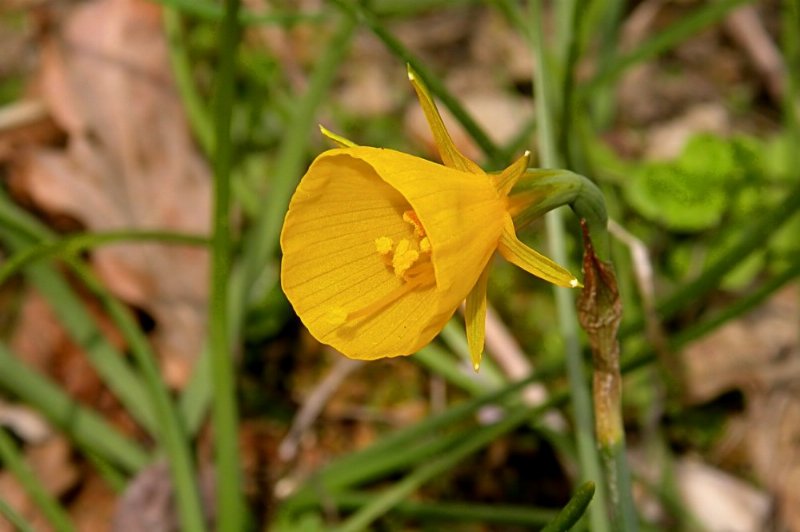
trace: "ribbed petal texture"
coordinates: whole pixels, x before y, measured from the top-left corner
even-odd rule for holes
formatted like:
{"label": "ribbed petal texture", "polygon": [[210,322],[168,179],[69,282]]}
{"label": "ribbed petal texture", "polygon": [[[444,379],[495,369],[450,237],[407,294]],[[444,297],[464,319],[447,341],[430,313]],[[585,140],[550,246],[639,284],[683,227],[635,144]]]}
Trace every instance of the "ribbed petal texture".
{"label": "ribbed petal texture", "polygon": [[[432,340],[466,297],[496,248],[502,229],[504,206],[487,177],[463,173],[402,153],[383,149],[360,147],[331,150],[318,157],[302,180],[290,204],[281,237],[283,255],[281,279],[284,291],[308,330],[320,341],[329,344],[352,358],[369,359],[411,354]],[[406,281],[397,275],[376,249],[376,241],[387,238],[394,242],[419,240],[414,226],[402,218],[409,211],[415,212],[430,242],[430,282],[414,288],[358,319],[343,319],[347,314],[369,306],[400,289]],[[426,264],[421,260],[419,268],[423,272]]]}

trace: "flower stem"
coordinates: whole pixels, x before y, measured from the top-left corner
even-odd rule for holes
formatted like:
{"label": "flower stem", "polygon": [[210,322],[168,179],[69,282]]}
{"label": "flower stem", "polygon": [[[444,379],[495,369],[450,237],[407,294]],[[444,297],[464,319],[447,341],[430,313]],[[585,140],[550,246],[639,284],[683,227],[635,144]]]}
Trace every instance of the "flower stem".
{"label": "flower stem", "polygon": [[232,164],[232,146],[230,132],[234,95],[235,56],[239,38],[240,28],[237,20],[239,0],[225,0],[225,15],[222,22],[220,46],[220,67],[214,111],[214,195],[211,281],[209,319],[209,341],[213,394],[212,409],[216,458],[217,491],[217,528],[222,532],[237,532],[244,529],[245,517],[245,505],[243,497],[238,446],[238,416],[234,383],[234,359],[229,348],[227,300],[231,253],[230,218],[230,172]]}
{"label": "flower stem", "polygon": [[[582,481],[592,480],[596,482],[598,503],[589,507],[589,516],[592,530],[598,532],[610,530],[605,513],[607,501],[602,475],[593,432],[592,406],[586,380],[578,335],[578,321],[573,299],[567,290],[555,288],[557,310],[561,332],[564,342],[567,371],[570,388],[570,397],[574,413],[577,445]],[[550,100],[551,91],[543,32],[541,0],[531,2],[531,34],[536,67],[534,74],[535,101],[538,120],[538,144],[542,166],[546,168],[558,167],[560,162],[556,147],[556,136],[552,114],[553,104]],[[564,243],[564,232],[560,211],[554,210],[546,214],[547,233],[550,246],[550,256],[558,263],[565,264],[567,259]]]}

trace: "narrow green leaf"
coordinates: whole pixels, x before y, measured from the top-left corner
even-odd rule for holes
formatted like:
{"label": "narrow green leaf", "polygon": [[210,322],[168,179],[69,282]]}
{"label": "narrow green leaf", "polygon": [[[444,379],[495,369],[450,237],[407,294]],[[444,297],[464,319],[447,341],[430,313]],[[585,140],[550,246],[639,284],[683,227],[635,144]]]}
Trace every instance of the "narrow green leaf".
{"label": "narrow green leaf", "polygon": [[559,513],[555,519],[542,529],[542,532],[562,532],[570,530],[584,514],[595,493],[595,483],[590,481],[581,485],[567,504]]}
{"label": "narrow green leaf", "polygon": [[75,528],[66,510],[48,492],[25,461],[17,448],[15,443],[4,427],[0,426],[0,461],[4,464],[5,468],[11,472],[42,513],[57,532],[73,532]]}

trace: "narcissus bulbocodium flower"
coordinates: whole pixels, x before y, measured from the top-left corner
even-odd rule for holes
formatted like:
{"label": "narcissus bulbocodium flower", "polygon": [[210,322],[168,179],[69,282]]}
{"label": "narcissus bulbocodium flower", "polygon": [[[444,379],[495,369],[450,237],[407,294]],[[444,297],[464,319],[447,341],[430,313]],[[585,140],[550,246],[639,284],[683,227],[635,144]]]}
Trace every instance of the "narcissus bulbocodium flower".
{"label": "narcissus bulbocodium flower", "polygon": [[525,173],[529,160],[528,153],[500,173],[488,174],[456,148],[429,94],[411,69],[409,75],[433,133],[443,165],[389,149],[358,146],[323,129],[323,133],[342,147],[324,152],[314,160],[293,194],[281,233],[282,260],[281,281],[284,292],[310,333],[318,340],[333,347],[348,357],[366,360],[412,354],[434,339],[465,299],[465,323],[473,364],[478,370],[485,337],[486,291],[490,262],[496,250],[508,261],[557,286],[579,287],[577,279],[565,269],[518,241],[509,208],[508,194],[515,182]]}

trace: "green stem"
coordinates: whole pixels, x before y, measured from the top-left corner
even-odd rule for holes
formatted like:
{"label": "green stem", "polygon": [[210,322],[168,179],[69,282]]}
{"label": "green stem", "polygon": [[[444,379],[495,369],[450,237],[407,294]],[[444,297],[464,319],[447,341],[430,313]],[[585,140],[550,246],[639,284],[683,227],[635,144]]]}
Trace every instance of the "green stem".
{"label": "green stem", "polygon": [[214,104],[214,194],[211,277],[209,319],[209,344],[213,393],[212,410],[217,486],[217,528],[222,532],[238,532],[244,529],[246,518],[246,508],[243,496],[238,444],[238,417],[234,379],[234,360],[229,343],[228,289],[231,255],[230,214],[230,175],[232,164],[231,118],[235,93],[235,77],[236,55],[240,34],[238,17],[239,0],[226,0],[220,40],[220,64]]}
{"label": "green stem", "polygon": [[147,241],[200,246],[208,245],[208,239],[203,236],[155,231],[125,230],[71,235],[52,241],[46,241],[28,246],[16,253],[4,263],[0,264],[0,286],[12,276],[33,262],[62,254],[75,256],[84,251],[98,247],[123,242],[142,242]]}
{"label": "green stem", "polygon": [[[606,495],[603,488],[601,469],[593,432],[592,406],[586,380],[578,335],[578,322],[572,295],[565,289],[554,288],[561,334],[564,342],[567,371],[570,388],[570,396],[575,418],[576,440],[582,480],[596,482],[598,504],[592,505],[588,511],[594,532],[601,532],[609,530],[605,515],[607,504]],[[551,105],[548,101],[549,93],[542,19],[541,0],[534,0],[531,4],[531,27],[536,65],[534,80],[537,116],[539,120],[537,131],[540,156],[543,166],[547,168],[554,168],[560,166],[555,141],[556,137],[550,111]],[[566,264],[566,253],[564,243],[564,231],[559,211],[550,211],[546,217],[547,231],[552,259],[561,264]]]}
{"label": "green stem", "polygon": [[0,460],[22,486],[42,513],[57,532],[73,532],[75,528],[65,510],[48,492],[33,472],[25,462],[12,438],[4,428],[0,425]]}
{"label": "green stem", "polygon": [[599,188],[588,178],[567,170],[555,169],[528,169],[512,190],[510,201],[515,227],[521,229],[555,209],[562,206],[569,205],[579,219],[586,220],[597,252],[600,257],[607,261],[609,254],[607,224],[608,218],[606,213],[604,197]]}

